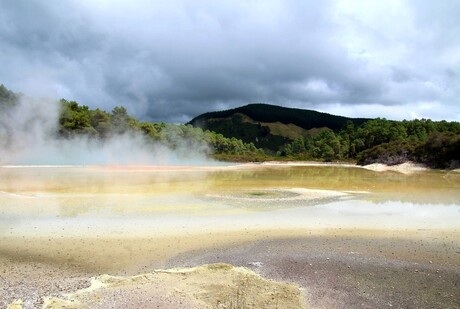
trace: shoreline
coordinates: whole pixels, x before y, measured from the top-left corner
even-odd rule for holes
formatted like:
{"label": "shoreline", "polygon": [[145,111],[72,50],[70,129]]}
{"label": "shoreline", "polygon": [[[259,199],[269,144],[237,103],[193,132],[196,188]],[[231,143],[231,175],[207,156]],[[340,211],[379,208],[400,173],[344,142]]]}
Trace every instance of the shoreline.
{"label": "shoreline", "polygon": [[430,168],[424,165],[409,161],[400,164],[392,165],[381,163],[374,163],[366,165],[359,165],[355,163],[345,162],[297,161],[298,160],[288,161],[278,161],[268,160],[260,162],[237,162],[217,161],[218,164],[208,164],[213,162],[203,162],[203,164],[186,165],[142,165],[130,164],[124,165],[112,164],[76,165],[51,165],[47,164],[41,165],[0,165],[0,168],[11,169],[34,168],[86,168],[98,170],[131,171],[190,171],[206,171],[249,168],[253,168],[261,166],[282,167],[296,166],[315,167],[331,167],[354,168],[358,168],[370,170],[378,172],[391,171],[395,171],[404,173],[408,171],[414,172],[423,171],[445,171],[460,172],[460,169],[447,170]]}
{"label": "shoreline", "polygon": [[[29,246],[27,251],[22,254],[23,260],[8,261],[3,258],[3,274],[1,278],[6,282],[7,291],[0,289],[0,299],[5,299],[7,304],[19,299],[23,300],[24,308],[35,308],[44,297],[61,295],[75,292],[89,286],[91,278],[104,274],[128,276],[146,274],[156,269],[167,269],[179,267],[190,267],[218,263],[225,263],[248,268],[266,279],[295,284],[303,289],[309,288],[305,282],[291,280],[278,274],[282,268],[288,275],[290,263],[298,264],[308,258],[314,260],[321,256],[322,262],[331,262],[328,267],[333,269],[348,259],[363,258],[362,265],[354,265],[359,273],[370,265],[364,261],[378,259],[378,265],[391,265],[390,269],[398,269],[400,262],[414,270],[426,265],[435,268],[434,272],[445,269],[442,274],[460,268],[460,260],[455,258],[455,251],[460,242],[460,232],[456,230],[361,230],[357,229],[287,230],[254,231],[193,235],[186,237],[151,239],[111,239],[107,238],[50,240],[28,240],[35,244],[36,250]],[[331,290],[329,286],[319,287],[313,285],[317,291],[310,291],[304,295],[311,302],[318,302],[313,294]],[[63,261],[53,260],[46,256],[39,258],[40,252],[61,253]],[[87,251],[72,251],[80,256],[65,255],[72,252],[71,248],[80,245]],[[69,263],[72,260],[81,264],[69,268]],[[1,251],[5,257],[5,240],[3,238]],[[118,264],[114,266],[110,256],[117,258]],[[10,244],[18,243],[19,238],[9,240]],[[10,252],[15,252],[16,258],[19,252],[13,247]],[[107,268],[103,261],[112,265]],[[357,256],[349,252],[360,252]],[[113,247],[118,247],[119,251],[114,251]],[[313,275],[315,271],[304,276]],[[285,255],[284,259],[278,259]]]}

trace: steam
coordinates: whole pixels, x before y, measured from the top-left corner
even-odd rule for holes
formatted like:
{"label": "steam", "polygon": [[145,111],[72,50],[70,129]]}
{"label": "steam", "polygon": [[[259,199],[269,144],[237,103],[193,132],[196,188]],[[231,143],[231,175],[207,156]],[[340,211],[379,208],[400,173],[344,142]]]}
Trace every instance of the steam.
{"label": "steam", "polygon": [[171,133],[175,146],[173,150],[160,143],[153,143],[145,138],[141,133],[135,132],[114,135],[103,140],[82,135],[69,138],[62,138],[57,135],[59,121],[60,105],[58,101],[39,100],[24,98],[12,109],[0,110],[0,165],[89,165],[112,164],[159,165],[193,165],[208,164],[210,160],[205,155],[210,152],[208,147]]}

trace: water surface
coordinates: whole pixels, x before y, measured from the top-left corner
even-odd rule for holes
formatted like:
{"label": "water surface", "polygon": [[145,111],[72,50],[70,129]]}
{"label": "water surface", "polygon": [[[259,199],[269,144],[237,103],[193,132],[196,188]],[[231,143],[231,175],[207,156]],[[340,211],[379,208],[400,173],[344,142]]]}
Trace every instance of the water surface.
{"label": "water surface", "polygon": [[5,235],[36,235],[40,234],[81,235],[94,233],[135,235],[160,230],[164,233],[168,231],[211,229],[224,230],[237,230],[243,228],[312,228],[455,229],[460,227],[460,174],[455,172],[425,171],[407,175],[395,172],[376,172],[354,167],[326,166],[275,166],[252,165],[248,166],[208,167],[29,167],[0,167],[0,208],[1,232]]}

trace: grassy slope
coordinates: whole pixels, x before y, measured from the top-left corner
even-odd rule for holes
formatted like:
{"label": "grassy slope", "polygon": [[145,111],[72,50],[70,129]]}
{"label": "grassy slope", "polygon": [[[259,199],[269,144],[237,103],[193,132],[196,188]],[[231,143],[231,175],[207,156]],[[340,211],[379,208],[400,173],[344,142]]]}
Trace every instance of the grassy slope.
{"label": "grassy slope", "polygon": [[269,149],[275,151],[288,142],[302,136],[310,136],[318,134],[322,130],[326,128],[334,130],[339,130],[349,121],[353,122],[356,126],[368,120],[361,118],[350,118],[332,115],[315,111],[289,108],[266,104],[250,104],[245,106],[233,109],[223,111],[206,113],[196,117],[189,122],[190,124],[222,134],[227,137],[234,137],[242,140],[247,143],[252,142],[258,147]]}

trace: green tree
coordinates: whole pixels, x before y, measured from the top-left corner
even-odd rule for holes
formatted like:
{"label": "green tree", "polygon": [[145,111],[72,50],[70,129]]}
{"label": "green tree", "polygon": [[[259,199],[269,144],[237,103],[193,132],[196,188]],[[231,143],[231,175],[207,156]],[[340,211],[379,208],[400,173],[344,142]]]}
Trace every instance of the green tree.
{"label": "green tree", "polygon": [[314,146],[315,144],[313,155],[316,158],[323,159],[327,161],[332,161],[330,160],[338,159],[340,154],[340,141],[332,130],[328,129],[324,130],[314,138]]}
{"label": "green tree", "polygon": [[114,132],[120,134],[124,133],[128,131],[130,127],[130,117],[127,112],[126,108],[122,106],[116,106],[112,111],[111,124]]}
{"label": "green tree", "polygon": [[108,136],[110,133],[112,128],[111,119],[111,115],[106,112],[99,109],[95,109],[97,110],[90,110],[89,113],[91,125],[98,133],[100,137],[104,138]]}
{"label": "green tree", "polygon": [[0,86],[0,111],[3,109],[7,109],[12,107],[16,105],[19,101],[20,95],[17,94],[8,89],[2,84]]}
{"label": "green tree", "polygon": [[292,147],[292,152],[296,154],[299,154],[305,152],[305,146],[304,139],[303,137],[299,137],[293,141],[291,145]]}
{"label": "green tree", "polygon": [[59,121],[60,125],[59,133],[63,136],[68,137],[75,134],[88,134],[94,136],[99,133],[92,127],[91,123],[89,110],[88,106],[79,106],[77,102],[73,101],[67,101],[63,99],[60,101],[61,107],[61,112]]}

